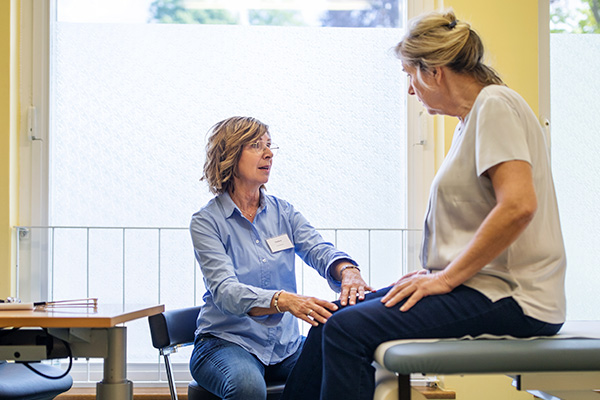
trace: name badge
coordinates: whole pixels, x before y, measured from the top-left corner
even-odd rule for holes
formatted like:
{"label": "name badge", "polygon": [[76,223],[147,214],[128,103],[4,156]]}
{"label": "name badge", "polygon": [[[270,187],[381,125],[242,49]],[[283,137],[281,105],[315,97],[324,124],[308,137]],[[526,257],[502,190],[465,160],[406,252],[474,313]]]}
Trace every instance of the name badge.
{"label": "name badge", "polygon": [[267,243],[272,253],[274,253],[292,248],[294,247],[287,234],[283,234],[266,240]]}

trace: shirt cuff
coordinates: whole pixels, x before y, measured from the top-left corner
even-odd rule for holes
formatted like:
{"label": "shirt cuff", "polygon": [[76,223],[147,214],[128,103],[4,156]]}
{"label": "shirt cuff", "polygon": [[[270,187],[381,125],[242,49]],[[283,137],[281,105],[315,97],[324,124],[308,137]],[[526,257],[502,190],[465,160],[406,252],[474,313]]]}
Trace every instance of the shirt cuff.
{"label": "shirt cuff", "polygon": [[259,288],[255,288],[255,292],[257,296],[256,300],[252,304],[251,308],[256,307],[266,308],[270,308],[272,299],[275,294],[278,290],[263,289]]}
{"label": "shirt cuff", "polygon": [[[257,299],[253,303],[251,308],[257,307],[264,308],[270,308],[272,299],[275,294],[279,290],[256,289]],[[268,326],[273,326],[279,324],[283,316],[283,313],[278,313],[274,314],[260,316],[250,316],[254,321],[263,325]]]}
{"label": "shirt cuff", "polygon": [[347,257],[339,257],[331,261],[326,270],[326,277],[329,285],[331,289],[338,293],[341,291],[341,281],[339,281],[333,278],[331,268],[334,263],[340,260],[344,260],[348,261],[348,263],[358,266],[358,263],[352,259],[351,259]]}

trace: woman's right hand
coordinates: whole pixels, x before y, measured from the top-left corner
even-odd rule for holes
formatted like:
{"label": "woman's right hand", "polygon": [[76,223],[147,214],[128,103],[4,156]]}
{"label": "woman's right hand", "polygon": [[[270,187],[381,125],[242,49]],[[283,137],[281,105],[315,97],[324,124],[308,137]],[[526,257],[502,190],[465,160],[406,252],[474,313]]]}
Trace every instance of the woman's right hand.
{"label": "woman's right hand", "polygon": [[332,314],[331,312],[335,311],[339,308],[337,305],[331,302],[313,297],[305,296],[284,291],[280,295],[278,302],[278,305],[281,310],[285,312],[289,312],[296,317],[311,324],[313,326],[318,326],[320,322],[323,325]]}

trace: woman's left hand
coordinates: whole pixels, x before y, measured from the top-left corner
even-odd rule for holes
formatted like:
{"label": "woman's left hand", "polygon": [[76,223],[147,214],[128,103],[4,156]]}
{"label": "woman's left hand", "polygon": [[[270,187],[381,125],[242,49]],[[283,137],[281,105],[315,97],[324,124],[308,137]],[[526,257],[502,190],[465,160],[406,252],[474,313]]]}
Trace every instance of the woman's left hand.
{"label": "woman's left hand", "polygon": [[418,272],[406,275],[396,282],[392,288],[388,292],[380,301],[388,308],[394,306],[407,297],[406,302],[400,307],[400,311],[407,311],[423,298],[432,295],[436,295],[448,293],[454,288],[449,284],[443,271],[433,273],[429,273],[425,269]]}
{"label": "woman's left hand", "polygon": [[367,284],[362,277],[359,270],[355,268],[346,268],[342,274],[341,291],[339,299],[342,306],[346,306],[347,304],[352,305],[356,304],[356,300],[362,301],[365,297],[365,292],[374,291],[376,290]]}

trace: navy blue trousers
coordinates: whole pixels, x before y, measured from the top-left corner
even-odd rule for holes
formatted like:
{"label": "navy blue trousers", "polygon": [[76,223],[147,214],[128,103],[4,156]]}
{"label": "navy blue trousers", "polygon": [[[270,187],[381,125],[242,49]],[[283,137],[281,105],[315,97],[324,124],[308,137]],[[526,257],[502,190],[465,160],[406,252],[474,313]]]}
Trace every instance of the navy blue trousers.
{"label": "navy blue trousers", "polygon": [[347,306],[335,312],[326,324],[311,328],[300,356],[288,379],[282,399],[323,400],[372,400],[374,391],[374,369],[372,365],[375,349],[382,343],[390,340],[424,338],[455,338],[467,335],[477,336],[482,334],[505,335],[524,337],[556,334],[562,324],[549,324],[524,315],[519,305],[510,297],[493,302],[479,292],[465,286],[459,286],[448,294],[425,297],[407,312],[398,311],[402,303],[390,308],[385,307],[379,300],[390,288],[383,289],[368,295],[365,300],[353,306]]}

